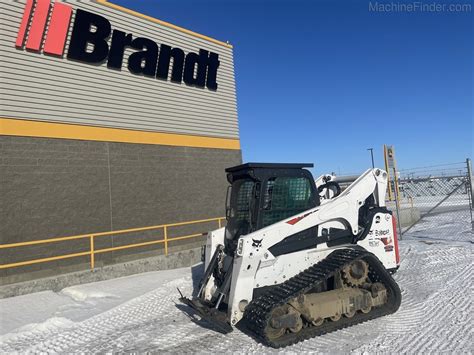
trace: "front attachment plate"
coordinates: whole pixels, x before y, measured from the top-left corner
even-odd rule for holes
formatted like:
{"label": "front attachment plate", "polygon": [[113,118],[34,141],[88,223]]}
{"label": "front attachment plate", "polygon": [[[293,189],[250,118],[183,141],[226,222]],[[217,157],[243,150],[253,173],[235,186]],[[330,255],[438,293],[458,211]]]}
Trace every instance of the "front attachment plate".
{"label": "front attachment plate", "polygon": [[227,334],[233,331],[233,327],[229,324],[227,314],[214,308],[209,306],[202,302],[198,299],[190,299],[183,296],[179,298],[179,301],[189,306],[198,313],[198,315],[213,327],[217,331],[223,334]]}

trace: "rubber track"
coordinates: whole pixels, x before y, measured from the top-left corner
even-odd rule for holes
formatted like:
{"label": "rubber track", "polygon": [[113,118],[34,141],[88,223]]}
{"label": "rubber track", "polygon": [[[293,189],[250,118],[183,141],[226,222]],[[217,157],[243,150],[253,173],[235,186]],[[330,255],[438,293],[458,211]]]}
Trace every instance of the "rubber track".
{"label": "rubber track", "polygon": [[[252,302],[246,307],[243,319],[244,326],[255,336],[266,345],[276,348],[284,347],[317,336],[347,327],[389,314],[396,312],[401,302],[401,293],[399,287],[375,255],[363,249],[347,248],[336,250],[323,260],[281,284],[275,286]],[[368,314],[357,312],[351,319],[342,316],[340,320],[335,322],[327,320],[321,326],[307,326],[297,333],[288,332],[277,339],[269,340],[264,332],[269,321],[272,310],[276,307],[283,305],[293,298],[308,292],[314,287],[330,278],[347,264],[358,259],[362,259],[369,263],[369,276],[372,282],[381,282],[386,287],[388,299],[387,303],[371,310]]]}

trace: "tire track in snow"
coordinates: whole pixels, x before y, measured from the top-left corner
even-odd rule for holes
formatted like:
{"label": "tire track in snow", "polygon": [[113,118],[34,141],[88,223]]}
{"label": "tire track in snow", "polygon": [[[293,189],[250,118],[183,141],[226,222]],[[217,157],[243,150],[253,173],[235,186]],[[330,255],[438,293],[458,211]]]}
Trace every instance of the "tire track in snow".
{"label": "tire track in snow", "polygon": [[[64,346],[70,349],[105,338],[110,337],[113,333],[121,328],[134,327],[138,327],[147,322],[158,319],[158,323],[166,322],[171,322],[167,312],[164,312],[165,308],[164,304],[170,302],[172,297],[168,288],[164,287],[148,293],[142,296],[129,301],[115,308],[79,323],[69,329],[58,330],[59,334],[41,333],[33,332],[20,335],[18,338],[14,338],[5,342],[4,346],[0,346],[0,352],[17,351],[62,351]],[[181,280],[184,283],[190,280]],[[174,293],[176,292],[173,286]]]}
{"label": "tire track in snow", "polygon": [[[402,306],[398,312],[390,316],[391,321],[372,343],[357,348],[357,352],[391,351],[396,352],[410,351],[415,353],[444,350],[455,351],[465,351],[469,349],[469,340],[472,333],[472,328],[469,319],[472,309],[469,289],[464,288],[472,283],[473,279],[471,262],[472,248],[447,247],[443,244],[425,246],[416,258],[410,257],[400,270],[396,277],[403,290]],[[411,241],[412,246],[418,242]]]}

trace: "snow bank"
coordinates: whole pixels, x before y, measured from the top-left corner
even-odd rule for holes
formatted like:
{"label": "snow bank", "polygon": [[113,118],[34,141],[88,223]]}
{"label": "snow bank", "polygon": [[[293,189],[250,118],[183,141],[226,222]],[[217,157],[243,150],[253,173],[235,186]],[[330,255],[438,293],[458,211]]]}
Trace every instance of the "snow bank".
{"label": "snow bank", "polygon": [[60,328],[67,328],[75,324],[74,322],[68,319],[61,317],[53,317],[41,323],[34,323],[26,325],[22,327],[15,331],[15,333],[30,332],[37,332],[50,331],[48,332],[54,331]]}
{"label": "snow bank", "polygon": [[49,333],[52,334],[58,332],[59,330],[71,327],[76,323],[66,318],[60,317],[52,317],[43,322],[39,323],[32,323],[16,329],[10,333],[0,336],[0,343],[7,341],[11,341],[19,338],[30,337],[35,334]]}
{"label": "snow bank", "polygon": [[61,293],[62,294],[72,298],[74,300],[79,302],[83,302],[96,299],[105,298],[120,298],[119,296],[103,292],[91,290],[86,290],[80,287],[69,287],[62,290]]}

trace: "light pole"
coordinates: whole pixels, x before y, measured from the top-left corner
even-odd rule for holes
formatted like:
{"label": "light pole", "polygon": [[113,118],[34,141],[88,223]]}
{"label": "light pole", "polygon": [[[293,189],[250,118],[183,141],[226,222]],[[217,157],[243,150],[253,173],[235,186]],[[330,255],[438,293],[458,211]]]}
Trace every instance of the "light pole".
{"label": "light pole", "polygon": [[374,148],[369,148],[366,150],[370,151],[371,154],[372,168],[375,168],[374,164],[373,149]]}

